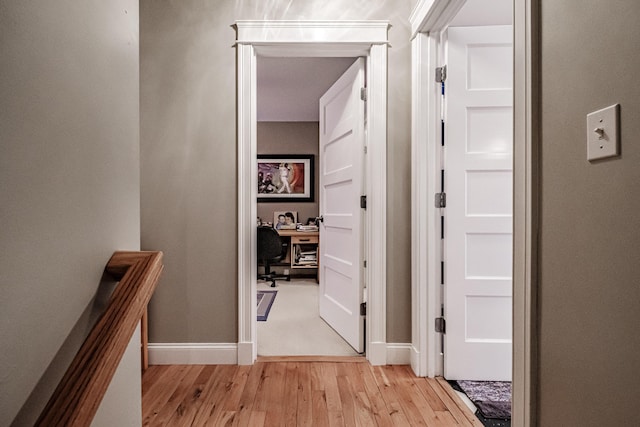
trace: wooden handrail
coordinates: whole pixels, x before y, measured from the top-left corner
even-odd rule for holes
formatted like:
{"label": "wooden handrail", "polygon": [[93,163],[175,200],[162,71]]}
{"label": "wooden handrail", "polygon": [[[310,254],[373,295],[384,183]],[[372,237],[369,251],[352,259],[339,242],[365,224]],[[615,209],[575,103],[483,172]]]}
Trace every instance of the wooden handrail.
{"label": "wooden handrail", "polygon": [[114,253],[106,267],[106,272],[121,282],[116,287],[112,295],[108,306],[85,340],[36,423],[36,426],[86,426],[90,425],[126,349],[154,291],[163,268],[162,260],[163,252],[128,252],[120,251]]}

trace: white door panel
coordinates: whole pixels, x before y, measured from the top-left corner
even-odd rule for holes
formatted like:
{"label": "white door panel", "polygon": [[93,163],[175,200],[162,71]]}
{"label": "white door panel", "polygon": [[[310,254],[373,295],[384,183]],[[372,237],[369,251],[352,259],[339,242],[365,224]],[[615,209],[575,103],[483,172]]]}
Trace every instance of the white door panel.
{"label": "white door panel", "polygon": [[361,276],[361,238],[359,197],[362,193],[364,130],[364,104],[360,98],[360,90],[364,85],[364,59],[359,58],[320,99],[320,212],[324,220],[320,225],[319,315],[358,352],[364,351],[364,320],[360,313],[363,291]]}
{"label": "white door panel", "polygon": [[512,31],[510,26],[493,27],[458,27],[448,29],[445,136],[445,189],[446,193],[444,254],[445,268],[444,302],[447,327],[445,338],[445,377],[449,379],[476,380],[511,380],[511,361],[512,227]]}

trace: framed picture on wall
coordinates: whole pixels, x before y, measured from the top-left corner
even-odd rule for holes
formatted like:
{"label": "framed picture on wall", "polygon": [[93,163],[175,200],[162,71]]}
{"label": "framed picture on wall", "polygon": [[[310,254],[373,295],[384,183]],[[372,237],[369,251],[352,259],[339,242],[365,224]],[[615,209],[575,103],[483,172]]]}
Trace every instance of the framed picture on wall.
{"label": "framed picture on wall", "polygon": [[258,177],[258,202],[314,202],[314,155],[258,155],[257,163]]}
{"label": "framed picture on wall", "polygon": [[298,215],[297,211],[274,211],[274,219],[273,223],[276,230],[283,230],[290,229],[295,230],[296,228]]}

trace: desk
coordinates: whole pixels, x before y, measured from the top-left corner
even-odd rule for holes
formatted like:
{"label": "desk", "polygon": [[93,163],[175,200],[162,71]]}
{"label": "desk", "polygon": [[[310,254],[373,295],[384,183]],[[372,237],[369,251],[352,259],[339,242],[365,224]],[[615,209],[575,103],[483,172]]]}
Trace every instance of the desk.
{"label": "desk", "polygon": [[277,230],[282,239],[283,243],[287,245],[288,249],[287,257],[281,261],[278,265],[288,265],[291,270],[303,269],[307,270],[311,269],[316,270],[316,281],[318,277],[317,275],[319,256],[318,252],[319,242],[319,231],[304,232],[295,230]]}

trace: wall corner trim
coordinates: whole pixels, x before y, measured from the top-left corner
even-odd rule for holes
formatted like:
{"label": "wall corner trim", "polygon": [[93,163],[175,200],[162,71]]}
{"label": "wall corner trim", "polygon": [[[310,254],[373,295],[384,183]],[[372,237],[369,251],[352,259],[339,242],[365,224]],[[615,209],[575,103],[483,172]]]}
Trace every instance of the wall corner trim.
{"label": "wall corner trim", "polygon": [[387,355],[386,357],[388,365],[410,365],[412,356],[411,355],[413,347],[411,343],[387,343]]}

